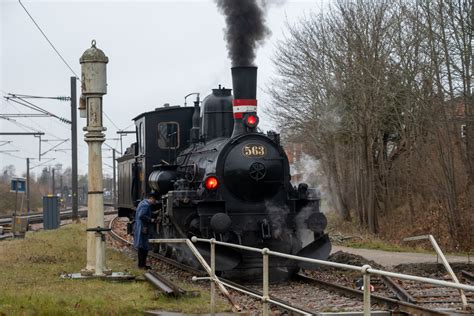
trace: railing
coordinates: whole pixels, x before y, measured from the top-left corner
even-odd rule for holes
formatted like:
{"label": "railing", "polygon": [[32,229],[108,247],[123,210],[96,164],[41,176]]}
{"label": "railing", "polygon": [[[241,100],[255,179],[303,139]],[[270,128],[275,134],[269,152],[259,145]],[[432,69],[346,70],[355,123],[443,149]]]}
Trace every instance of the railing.
{"label": "railing", "polygon": [[[183,243],[187,245],[193,253],[209,275],[209,277],[201,278],[193,277],[193,280],[206,279],[211,280],[211,300],[210,304],[211,311],[211,315],[215,315],[215,285],[217,285],[224,294],[228,295],[227,287],[260,299],[263,305],[262,314],[265,316],[269,315],[269,303],[277,305],[289,310],[306,315],[310,314],[293,307],[271,299],[269,295],[269,256],[273,256],[283,258],[310,263],[361,272],[363,279],[363,300],[364,316],[369,316],[371,308],[370,297],[370,274],[378,275],[407,280],[426,283],[468,291],[474,291],[474,286],[434,279],[373,269],[370,265],[358,266],[296,256],[273,251],[266,248],[261,249],[252,247],[217,241],[214,239],[205,239],[194,237],[190,239],[150,239],[150,243]],[[254,252],[262,254],[263,270],[263,292],[261,296],[244,290],[229,284],[219,279],[215,274],[215,245],[217,245]],[[205,242],[210,244],[211,251],[210,262],[210,267],[194,245],[197,242]]]}
{"label": "railing", "polygon": [[[443,264],[445,268],[450,275],[454,282],[458,284],[460,283],[444,254],[433,236],[431,234],[429,235],[425,235],[412,237],[404,238],[404,241],[413,241],[422,240],[426,239],[429,240],[435,250],[437,254],[437,258],[441,258]],[[468,305],[467,299],[463,290],[459,289],[460,297],[461,295],[461,300],[463,307],[463,309],[466,309]]]}

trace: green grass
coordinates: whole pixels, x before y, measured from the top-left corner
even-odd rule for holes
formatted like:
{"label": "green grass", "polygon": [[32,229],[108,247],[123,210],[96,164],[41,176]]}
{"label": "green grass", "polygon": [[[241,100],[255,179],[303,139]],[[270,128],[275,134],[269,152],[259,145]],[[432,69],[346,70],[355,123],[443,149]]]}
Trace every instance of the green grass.
{"label": "green grass", "polygon": [[[146,282],[133,282],[117,283],[99,280],[66,280],[60,279],[60,274],[65,273],[79,272],[85,266],[86,252],[85,225],[76,224],[63,227],[57,230],[28,233],[25,239],[0,242],[0,315],[125,315],[135,315],[149,309],[188,312],[208,312],[209,304],[209,291],[201,292],[201,296],[193,298],[170,298],[163,296],[156,297],[154,288]],[[107,248],[107,266],[116,271],[127,271],[137,275],[141,275],[140,270],[135,269],[136,262],[117,251]],[[218,300],[218,309],[222,311],[229,310],[228,305],[223,299]],[[186,290],[200,290],[192,286],[185,285]]]}
{"label": "green grass", "polygon": [[350,240],[345,241],[338,244],[348,247],[355,248],[380,250],[394,252],[412,252],[427,253],[430,251],[425,249],[417,247],[409,247],[398,244],[391,243],[381,240],[374,238],[370,238],[372,239],[358,241]]}

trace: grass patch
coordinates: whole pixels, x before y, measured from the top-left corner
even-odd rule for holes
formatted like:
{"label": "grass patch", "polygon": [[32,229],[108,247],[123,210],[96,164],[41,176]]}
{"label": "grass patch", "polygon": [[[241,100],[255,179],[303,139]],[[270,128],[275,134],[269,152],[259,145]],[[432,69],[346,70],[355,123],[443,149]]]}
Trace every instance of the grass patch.
{"label": "grass patch", "polygon": [[372,237],[371,239],[365,240],[361,240],[357,241],[351,240],[344,241],[338,244],[348,247],[354,248],[369,249],[373,249],[394,252],[411,252],[428,253],[429,251],[425,249],[416,247],[410,247],[404,246],[399,244],[391,243]]}
{"label": "grass patch", "polygon": [[[60,274],[65,273],[79,272],[85,266],[86,254],[86,240],[85,225],[81,224],[66,225],[57,230],[28,233],[26,239],[0,242],[0,315],[62,315],[66,314],[87,315],[137,315],[148,309],[188,312],[209,312],[209,291],[201,292],[201,297],[191,298],[170,298],[163,296],[156,298],[154,288],[146,282],[136,282],[116,283],[98,280],[64,280],[59,278]],[[137,275],[142,275],[141,271],[135,268],[136,262],[115,250],[107,248],[107,265],[115,271],[127,271]],[[227,303],[219,298],[218,303],[218,310],[222,311],[229,310]],[[200,290],[188,285],[186,290]]]}
{"label": "grass patch", "polygon": [[[332,239],[333,244],[343,246],[354,248],[369,249],[381,250],[395,252],[406,252],[429,253],[433,253],[434,251],[428,241],[425,243],[405,243],[401,241],[390,241],[384,240],[376,236],[370,234],[364,229],[359,227],[354,218],[351,222],[344,221],[334,212],[329,212],[325,214],[328,219],[328,229],[329,235]],[[347,238],[348,237],[352,237],[354,238],[342,239],[341,237]]]}

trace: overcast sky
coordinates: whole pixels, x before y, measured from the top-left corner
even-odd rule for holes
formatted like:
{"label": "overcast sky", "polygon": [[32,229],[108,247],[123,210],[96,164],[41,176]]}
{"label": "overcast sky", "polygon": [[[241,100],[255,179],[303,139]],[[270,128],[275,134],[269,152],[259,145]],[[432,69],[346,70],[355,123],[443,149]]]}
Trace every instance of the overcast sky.
{"label": "overcast sky", "polygon": [[[103,100],[105,112],[111,120],[104,117],[104,124],[107,128],[107,143],[120,151],[117,129],[133,129],[131,119],[140,113],[151,110],[166,103],[183,105],[184,96],[191,92],[200,92],[203,97],[219,84],[231,88],[230,65],[223,36],[224,18],[218,11],[213,1],[198,0],[178,1],[39,1],[23,0],[24,5],[75,72],[80,76],[79,58],[94,39],[109,58],[107,67],[108,91]],[[70,96],[70,77],[74,75],[59,58],[35,26],[18,2],[13,0],[0,0],[1,68],[0,84],[2,96],[9,93],[49,96]],[[259,114],[264,130],[272,128],[272,125],[261,109],[268,105],[269,99],[264,90],[269,85],[274,69],[271,59],[277,42],[283,38],[287,23],[292,24],[311,12],[320,10],[323,1],[275,0],[278,4],[270,6],[267,15],[267,26],[272,30],[272,35],[257,53]],[[16,122],[24,126],[0,119],[0,132],[24,132],[32,128],[46,133],[43,139],[53,140],[70,138],[70,126],[52,118],[15,118]],[[38,158],[38,139],[31,136],[0,136],[0,150],[21,150],[12,154],[22,159],[0,153],[0,167],[10,164],[15,165],[18,176],[26,170],[25,157]],[[38,105],[59,116],[70,119],[70,107],[68,102],[32,100]],[[84,119],[79,119],[78,141],[79,145],[79,174],[87,173],[87,146],[83,139]],[[70,166],[70,151],[58,152],[51,151],[44,156],[41,162],[48,158],[57,158],[50,165],[61,163],[64,168]],[[1,100],[0,113],[34,113],[25,107]],[[111,174],[111,151],[104,151],[104,173]],[[41,143],[43,153],[58,143],[50,141]],[[124,149],[134,141],[133,135],[124,138]],[[67,142],[57,148],[70,149],[71,145]],[[34,159],[30,164],[35,165],[40,161]],[[42,166],[31,171],[39,173]],[[13,141],[2,146],[2,141]]]}

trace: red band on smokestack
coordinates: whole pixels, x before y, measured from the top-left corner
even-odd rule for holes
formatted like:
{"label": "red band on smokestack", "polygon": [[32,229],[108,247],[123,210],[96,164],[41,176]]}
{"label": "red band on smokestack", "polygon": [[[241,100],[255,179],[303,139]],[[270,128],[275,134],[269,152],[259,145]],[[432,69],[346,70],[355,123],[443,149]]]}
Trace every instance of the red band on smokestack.
{"label": "red band on smokestack", "polygon": [[237,99],[233,100],[233,106],[249,105],[256,106],[257,104],[257,100],[255,99]]}
{"label": "red band on smokestack", "polygon": [[242,119],[244,113],[249,112],[254,112],[254,114],[257,110],[257,100],[255,99],[236,99],[234,100],[233,101],[233,106],[234,118],[237,119]]}

